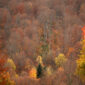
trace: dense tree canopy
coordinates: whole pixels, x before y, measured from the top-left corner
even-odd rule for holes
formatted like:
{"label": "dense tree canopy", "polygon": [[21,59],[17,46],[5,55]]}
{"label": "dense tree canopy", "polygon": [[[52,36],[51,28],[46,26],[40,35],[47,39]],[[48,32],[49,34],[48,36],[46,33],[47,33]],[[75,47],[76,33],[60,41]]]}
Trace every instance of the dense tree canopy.
{"label": "dense tree canopy", "polygon": [[[85,0],[0,0],[0,73],[0,79],[1,85],[2,85],[2,75],[4,71],[6,73],[5,77],[6,76],[4,80],[5,82],[3,85],[6,85],[7,81],[5,81],[5,79],[7,79],[15,81],[16,85],[67,85],[82,85],[81,83],[81,79],[85,80],[85,61],[85,55],[85,41]],[[76,72],[77,76],[74,74],[76,68]],[[5,55],[8,57],[3,57],[3,55]],[[81,44],[82,41],[82,46]]]}

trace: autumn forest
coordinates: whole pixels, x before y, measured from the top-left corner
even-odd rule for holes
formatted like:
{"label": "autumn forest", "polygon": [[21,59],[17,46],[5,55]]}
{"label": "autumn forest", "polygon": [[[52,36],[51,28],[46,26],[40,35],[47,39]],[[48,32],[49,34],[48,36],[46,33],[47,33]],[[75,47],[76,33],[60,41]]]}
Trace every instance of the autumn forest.
{"label": "autumn forest", "polygon": [[85,0],[0,0],[0,85],[85,85]]}

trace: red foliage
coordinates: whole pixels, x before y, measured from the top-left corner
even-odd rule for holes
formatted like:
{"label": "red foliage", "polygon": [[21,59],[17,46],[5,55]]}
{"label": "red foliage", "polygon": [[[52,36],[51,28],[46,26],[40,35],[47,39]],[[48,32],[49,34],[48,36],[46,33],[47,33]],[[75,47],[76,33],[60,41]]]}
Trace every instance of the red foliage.
{"label": "red foliage", "polygon": [[85,25],[82,29],[83,34],[82,32],[82,34],[84,39],[85,39]]}
{"label": "red foliage", "polygon": [[7,68],[4,67],[6,60],[6,56],[5,55],[1,57],[0,55],[0,74],[8,70],[7,69]]}
{"label": "red foliage", "polygon": [[82,29],[83,33],[84,36],[85,34],[85,25]]}

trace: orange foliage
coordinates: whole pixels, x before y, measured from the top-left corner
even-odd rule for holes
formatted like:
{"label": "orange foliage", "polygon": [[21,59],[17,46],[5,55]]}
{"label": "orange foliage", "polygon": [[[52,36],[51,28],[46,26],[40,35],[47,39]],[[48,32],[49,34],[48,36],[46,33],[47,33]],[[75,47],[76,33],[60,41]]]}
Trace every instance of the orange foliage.
{"label": "orange foliage", "polygon": [[64,72],[64,68],[60,67],[58,68],[58,72]]}
{"label": "orange foliage", "polygon": [[29,77],[32,78],[36,78],[37,77],[37,73],[35,68],[32,68],[29,72]]}
{"label": "orange foliage", "polygon": [[[8,77],[6,73],[7,69],[7,68],[4,67],[6,61],[6,57],[5,56],[1,57],[0,55],[0,85],[6,85],[7,81],[6,83],[7,76]],[[2,81],[2,79],[3,79],[3,80]]]}
{"label": "orange foliage", "polygon": [[73,51],[74,53],[75,49],[71,47],[68,49],[67,56],[69,56]]}
{"label": "orange foliage", "polygon": [[83,37],[85,40],[85,25],[82,29],[83,33]]}

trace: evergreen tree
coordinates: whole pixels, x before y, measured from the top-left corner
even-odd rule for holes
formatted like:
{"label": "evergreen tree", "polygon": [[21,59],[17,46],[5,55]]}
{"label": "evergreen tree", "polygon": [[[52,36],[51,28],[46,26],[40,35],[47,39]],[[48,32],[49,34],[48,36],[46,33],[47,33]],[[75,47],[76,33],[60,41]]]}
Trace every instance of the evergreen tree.
{"label": "evergreen tree", "polygon": [[37,78],[40,78],[42,75],[42,66],[43,65],[39,64],[37,70]]}

